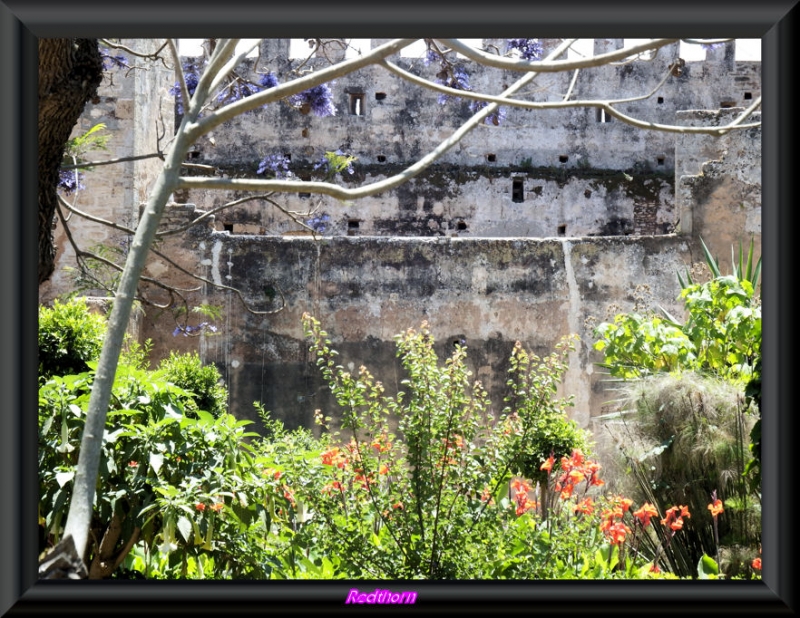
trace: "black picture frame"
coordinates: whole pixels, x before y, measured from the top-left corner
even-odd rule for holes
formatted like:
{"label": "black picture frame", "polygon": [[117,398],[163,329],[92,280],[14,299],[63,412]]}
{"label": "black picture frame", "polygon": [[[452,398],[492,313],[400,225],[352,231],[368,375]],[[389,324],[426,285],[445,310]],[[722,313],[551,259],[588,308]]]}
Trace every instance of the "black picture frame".
{"label": "black picture frame", "polygon": [[[795,614],[795,532],[792,516],[794,415],[792,346],[796,336],[791,303],[795,154],[796,114],[791,87],[797,68],[792,50],[794,34],[800,36],[796,0],[765,1],[747,4],[677,0],[653,3],[611,1],[508,2],[450,6],[430,3],[305,2],[277,4],[231,0],[214,4],[143,0],[131,3],[4,0],[0,5],[2,159],[0,261],[6,293],[2,295],[2,423],[0,457],[4,501],[0,505],[0,545],[4,569],[0,585],[0,614],[21,615],[182,613],[187,614],[250,614],[355,611],[344,603],[350,589],[416,590],[418,597],[412,610],[479,614],[516,608],[537,615],[667,613]],[[762,38],[763,68],[762,288],[763,292],[763,579],[759,581],[642,581],[315,582],[199,582],[37,581],[36,502],[36,309],[38,302],[36,268],[36,39],[42,37],[107,37],[308,36],[310,31],[317,36],[452,36],[475,37],[642,37],[657,36]]]}

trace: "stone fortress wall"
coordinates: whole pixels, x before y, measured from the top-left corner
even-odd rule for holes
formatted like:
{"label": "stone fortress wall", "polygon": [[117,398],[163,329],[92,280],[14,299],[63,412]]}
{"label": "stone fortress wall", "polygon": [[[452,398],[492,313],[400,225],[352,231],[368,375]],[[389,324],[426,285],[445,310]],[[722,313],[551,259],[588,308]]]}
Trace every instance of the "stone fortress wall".
{"label": "stone fortress wall", "polygon": [[[170,349],[198,350],[205,360],[217,364],[229,388],[232,413],[255,420],[255,400],[289,425],[311,427],[314,409],[334,410],[303,337],[299,316],[307,310],[322,320],[345,367],[367,366],[393,392],[403,377],[395,355],[394,335],[427,320],[444,356],[456,341],[466,341],[471,368],[490,393],[496,410],[502,408],[508,357],[516,340],[546,356],[561,336],[576,332],[580,337],[563,389],[577,398],[572,417],[588,428],[613,396],[592,347],[591,321],[608,319],[610,309],[631,310],[645,286],[654,301],[679,314],[677,273],[702,260],[699,237],[726,263],[732,245],[754,238],[760,256],[761,134],[757,128],[733,132],[721,138],[640,130],[586,108],[534,111],[510,109],[501,126],[481,125],[427,171],[398,189],[350,203],[302,194],[279,196],[282,208],[330,216],[324,234],[313,236],[266,201],[253,201],[218,213],[204,225],[161,239],[158,249],[179,267],[199,268],[206,279],[238,289],[251,310],[276,310],[282,293],[287,306],[278,313],[262,315],[245,310],[234,292],[203,284],[191,300],[223,307],[219,335],[174,338],[174,320],[168,311],[147,309],[139,324],[140,337],[154,340],[153,358],[167,356]],[[255,178],[259,161],[268,154],[290,155],[293,173],[308,178],[324,151],[340,149],[357,157],[354,176],[343,175],[340,182],[374,182],[398,172],[442,141],[471,114],[465,101],[438,105],[437,94],[414,87],[375,66],[336,81],[332,87],[338,115],[322,119],[276,103],[226,123],[195,145],[187,162],[202,166],[189,173]],[[620,110],[645,120],[665,124],[726,123],[760,95],[760,62],[735,60],[735,42],[707,52],[706,61],[680,63],[678,44],[660,50],[654,57],[581,72],[572,87],[572,99],[637,97],[651,92],[673,64],[673,72],[651,98],[618,105]],[[171,74],[153,71],[107,85],[100,105],[87,111],[83,127],[102,120],[114,131],[113,156],[151,151],[158,114],[172,124]],[[96,216],[134,219],[160,161],[152,158],[113,172],[81,195],[81,203]],[[182,227],[194,217],[245,195],[229,192],[192,190],[176,194],[161,224],[164,230]],[[288,39],[264,40],[254,74],[271,69],[282,82],[302,60],[290,58]],[[558,101],[570,88],[571,74],[542,74],[531,90],[536,101]],[[496,94],[515,79],[511,73],[468,65],[474,89]],[[146,273],[182,288],[198,286],[167,261],[154,256]],[[396,64],[432,79],[437,69],[417,59],[396,57]],[[82,225],[84,239],[109,243],[125,240],[118,234]],[[63,272],[39,290],[43,302],[70,285]],[[595,54],[623,46],[621,39],[596,39]],[[307,66],[324,66],[328,60],[314,57]]]}

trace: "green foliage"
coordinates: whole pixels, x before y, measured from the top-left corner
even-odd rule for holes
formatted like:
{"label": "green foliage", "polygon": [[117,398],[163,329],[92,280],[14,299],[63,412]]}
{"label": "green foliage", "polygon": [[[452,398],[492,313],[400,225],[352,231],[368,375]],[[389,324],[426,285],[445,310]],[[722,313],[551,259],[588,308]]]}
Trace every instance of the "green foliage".
{"label": "green foliage", "polygon": [[68,160],[68,165],[78,160],[87,153],[96,150],[107,150],[107,144],[111,137],[111,134],[99,134],[107,129],[105,123],[99,123],[94,125],[83,133],[68,140],[65,149],[65,156]]}
{"label": "green foliage", "polygon": [[754,296],[752,283],[732,276],[721,276],[703,284],[690,284],[681,291],[688,317],[684,324],[655,315],[643,316],[637,313],[618,314],[612,323],[604,322],[595,327],[595,349],[604,353],[604,362],[599,364],[607,369],[612,376],[624,379],[633,379],[659,372],[688,370],[709,372],[732,381],[745,382],[752,376],[754,364],[760,355],[761,337],[761,308]]}
{"label": "green foliage", "polygon": [[[305,314],[304,326],[317,362],[342,412],[341,429],[330,434],[325,449],[316,458],[296,458],[284,466],[291,478],[298,481],[294,494],[306,517],[293,542],[327,556],[336,555],[352,578],[474,578],[476,566],[497,558],[497,544],[516,515],[513,502],[507,498],[512,477],[525,455],[531,466],[537,450],[549,454],[562,448],[562,442],[580,435],[570,423],[556,421],[570,402],[555,397],[566,366],[563,361],[570,347],[565,341],[551,357],[541,360],[515,345],[509,383],[514,393],[499,419],[491,413],[487,395],[479,382],[473,382],[465,364],[466,348],[458,345],[442,366],[434,350],[434,341],[425,324],[397,336],[398,354],[406,376],[396,397],[385,396],[383,386],[362,366],[355,376],[336,363],[336,354],[317,320]],[[326,427],[331,419],[319,413],[318,421]],[[342,430],[348,433],[349,441],[341,439]]]}
{"label": "green foliage", "polygon": [[[743,473],[752,456],[746,445],[754,419],[748,412],[746,400],[736,386],[716,378],[685,372],[678,376],[664,374],[629,383],[624,387],[620,407],[633,413],[631,419],[614,434],[637,484],[632,491],[634,499],[651,501],[663,510],[676,503],[686,505],[695,516],[685,523],[682,536],[673,546],[673,571],[685,576],[693,575],[696,563],[704,554],[715,555],[719,544],[757,544],[760,533],[760,511],[759,496],[748,488]],[[707,509],[710,494],[716,491],[724,502],[725,511],[718,519],[718,531],[714,530]]]}
{"label": "green foliage", "polygon": [[209,364],[204,364],[196,352],[186,353],[178,353],[170,350],[170,356],[159,363],[158,368],[166,379],[192,394],[192,402],[187,409],[187,413],[193,416],[196,410],[202,410],[210,413],[217,418],[227,410],[227,388],[221,385],[222,378],[216,366]]}
{"label": "green foliage", "polygon": [[553,397],[567,369],[566,358],[569,351],[573,350],[576,337],[572,336],[564,339],[556,345],[556,352],[543,360],[528,352],[519,344],[515,345],[511,354],[508,385],[511,393],[506,399],[507,406],[503,412],[515,427],[515,433],[519,438],[518,446],[520,454],[515,461],[515,472],[538,483],[546,481],[547,473],[539,468],[549,456],[554,456],[557,461],[578,449],[587,454],[589,449],[588,436],[575,422],[567,417],[567,408],[573,405],[573,397],[561,398]]}
{"label": "green foliage", "polygon": [[88,370],[88,362],[98,359],[101,350],[106,329],[106,320],[104,316],[90,311],[84,299],[74,298],[65,301],[55,300],[52,307],[40,306],[38,317],[38,345],[40,382],[52,376],[62,376],[82,373]]}
{"label": "green foliage", "polygon": [[[194,577],[269,577],[267,550],[275,503],[281,503],[277,477],[264,474],[264,467],[244,440],[257,436],[244,430],[249,421],[239,421],[227,413],[216,418],[200,409],[191,417],[185,412],[194,406],[193,394],[166,380],[162,373],[121,364],[116,375],[101,455],[97,494],[91,526],[94,543],[87,558],[91,577],[130,576],[134,572],[148,578],[177,578]],[[92,371],[76,376],[52,377],[39,390],[39,458],[40,524],[45,546],[58,542],[69,505],[88,399],[94,377]],[[119,567],[106,569],[104,563]]]}

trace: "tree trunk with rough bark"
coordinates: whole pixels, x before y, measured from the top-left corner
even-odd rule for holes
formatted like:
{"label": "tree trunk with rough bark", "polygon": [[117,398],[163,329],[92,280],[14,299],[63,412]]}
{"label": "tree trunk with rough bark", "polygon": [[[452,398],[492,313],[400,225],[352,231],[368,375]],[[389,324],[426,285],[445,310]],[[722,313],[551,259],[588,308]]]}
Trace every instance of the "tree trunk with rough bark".
{"label": "tree trunk with rough bark", "polygon": [[38,95],[39,106],[38,113],[38,280],[40,284],[49,279],[55,268],[55,249],[53,241],[54,218],[57,201],[57,187],[62,159],[67,141],[87,102],[95,98],[103,73],[103,64],[96,39],[44,38],[38,40],[38,64],[39,72]]}

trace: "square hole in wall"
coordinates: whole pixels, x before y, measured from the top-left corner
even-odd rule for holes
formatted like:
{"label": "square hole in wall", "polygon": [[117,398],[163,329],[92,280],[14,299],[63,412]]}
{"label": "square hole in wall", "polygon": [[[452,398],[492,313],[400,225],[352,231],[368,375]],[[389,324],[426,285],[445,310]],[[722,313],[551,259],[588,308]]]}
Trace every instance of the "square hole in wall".
{"label": "square hole in wall", "polygon": [[376,92],[375,95],[375,100],[378,101],[382,101],[386,99],[386,93],[382,92]]}
{"label": "square hole in wall", "polygon": [[512,202],[520,203],[524,201],[524,182],[523,178],[513,178],[512,183]]}
{"label": "square hole in wall", "polygon": [[664,102],[664,97],[659,96],[658,98],[657,96],[657,103],[659,104],[663,104]]}
{"label": "square hole in wall", "polygon": [[736,106],[736,102],[734,101],[722,101],[720,104],[720,108],[723,109],[732,108]]}
{"label": "square hole in wall", "polygon": [[363,93],[349,93],[349,110],[351,115],[362,116],[364,115],[364,100],[365,98]]}
{"label": "square hole in wall", "polygon": [[560,155],[559,158],[559,162],[564,163],[568,162],[569,157],[566,155]]}
{"label": "square hole in wall", "polygon": [[223,231],[230,232],[228,233],[233,233],[234,229],[234,227],[232,223],[224,223],[223,226]]}
{"label": "square hole in wall", "polygon": [[463,220],[459,220],[456,224],[456,229],[460,231],[464,231],[468,229],[468,227],[467,223]]}
{"label": "square hole in wall", "polygon": [[347,225],[347,231],[348,235],[355,235],[358,231],[360,227],[360,221],[357,219],[349,219]]}
{"label": "square hole in wall", "polygon": [[558,232],[558,236],[566,236],[566,225],[563,224],[558,226],[557,230]]}
{"label": "square hole in wall", "polygon": [[752,93],[750,92],[745,92],[744,95],[744,99],[747,100],[751,100],[752,98]]}
{"label": "square hole in wall", "polygon": [[665,161],[665,156],[661,155],[663,156],[658,156],[656,159],[657,165],[662,166],[664,165]]}
{"label": "square hole in wall", "polygon": [[299,192],[297,196],[303,199],[307,199],[310,198],[311,194],[308,192]]}
{"label": "square hole in wall", "polygon": [[486,157],[488,162],[496,162],[496,154],[491,153],[486,155],[488,156]]}
{"label": "square hole in wall", "polygon": [[386,156],[384,155],[377,155],[377,161],[382,163],[385,162],[386,162]]}

